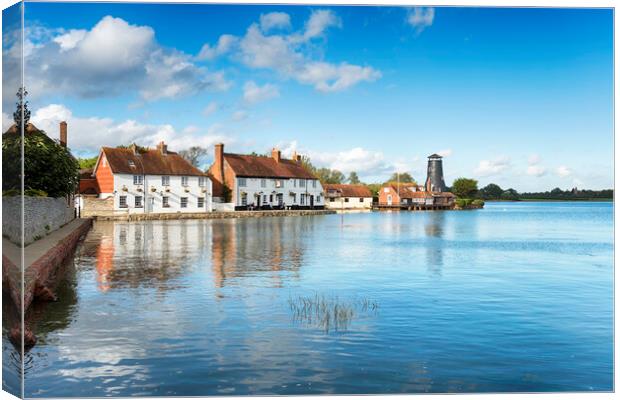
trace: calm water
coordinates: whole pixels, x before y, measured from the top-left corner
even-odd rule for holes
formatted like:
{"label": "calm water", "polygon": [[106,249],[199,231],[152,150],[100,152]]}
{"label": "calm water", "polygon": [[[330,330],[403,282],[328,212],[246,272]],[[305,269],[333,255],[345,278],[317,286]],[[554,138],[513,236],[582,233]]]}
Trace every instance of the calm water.
{"label": "calm water", "polygon": [[[26,356],[26,396],[57,396],[273,394],[531,391],[612,391],[613,343],[613,204],[607,203],[490,203],[484,210],[465,212],[370,213],[306,217],[235,220],[122,223],[96,223],[77,253],[59,290],[62,301],[33,309],[30,318],[40,343]],[[327,317],[314,310],[306,315],[299,311],[299,297],[323,300],[331,311],[335,305],[352,314],[326,326]],[[11,357],[13,350],[4,338],[4,357]]]}

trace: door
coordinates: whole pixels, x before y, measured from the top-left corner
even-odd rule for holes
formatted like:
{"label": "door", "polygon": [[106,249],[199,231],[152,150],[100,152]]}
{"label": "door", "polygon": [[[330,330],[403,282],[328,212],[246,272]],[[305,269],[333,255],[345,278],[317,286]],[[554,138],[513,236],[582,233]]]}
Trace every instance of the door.
{"label": "door", "polygon": [[391,194],[387,196],[387,205],[390,206],[392,205],[392,196]]}
{"label": "door", "polygon": [[314,204],[314,195],[310,195],[310,207],[313,208]]}
{"label": "door", "polygon": [[148,202],[147,203],[147,212],[151,213],[152,211],[153,213],[155,199],[154,197],[150,197]]}

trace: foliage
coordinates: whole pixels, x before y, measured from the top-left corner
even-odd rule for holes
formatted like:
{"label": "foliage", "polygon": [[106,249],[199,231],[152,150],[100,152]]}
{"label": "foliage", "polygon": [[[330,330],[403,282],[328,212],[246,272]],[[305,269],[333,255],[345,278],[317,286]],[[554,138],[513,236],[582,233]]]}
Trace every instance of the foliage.
{"label": "foliage", "polygon": [[18,189],[9,189],[7,190],[3,190],[2,192],[2,196],[5,197],[12,197],[21,195],[21,191]]}
{"label": "foliage", "polygon": [[477,184],[477,180],[462,177],[456,179],[453,183],[452,190],[455,195],[460,198],[467,198],[475,196],[478,190]]}
{"label": "foliage", "polygon": [[87,158],[78,158],[79,168],[82,169],[87,169],[94,168],[95,165],[98,158],[98,156],[93,156],[95,157]]}
{"label": "foliage", "polygon": [[457,206],[461,208],[465,208],[469,206],[473,203],[473,200],[468,198],[457,198],[455,201]]}
{"label": "foliage", "polygon": [[501,198],[503,200],[512,200],[514,201],[519,200],[519,193],[514,189],[511,188],[506,190],[502,193]]}
{"label": "foliage", "polygon": [[35,197],[47,197],[48,195],[48,193],[42,190],[29,188],[24,191],[24,195],[26,196]]}
{"label": "foliage", "polygon": [[203,164],[205,159],[208,154],[208,149],[198,146],[192,146],[188,149],[179,151],[178,154],[194,166],[199,168]]}
{"label": "foliage", "polygon": [[485,204],[484,200],[480,199],[474,199],[471,204],[474,206],[479,207],[483,207]]}
{"label": "foliage", "polygon": [[374,198],[378,196],[382,186],[384,186],[380,183],[373,183],[371,184],[366,184],[366,186],[371,192]]}
{"label": "foliage", "polygon": [[[70,154],[69,150],[50,138],[43,131],[32,131],[24,136],[24,190],[33,189],[45,192],[51,197],[61,197],[75,192],[78,182],[78,175],[79,165],[77,160]],[[21,144],[22,140],[20,134],[13,134],[6,132],[3,136],[2,144],[3,160],[3,190],[15,189],[20,191],[21,185],[21,168],[20,163],[15,161],[21,159]]]}
{"label": "foliage", "polygon": [[344,182],[346,178],[344,174],[338,170],[334,170],[327,168],[318,168],[313,174],[318,178],[321,183],[332,184],[340,184]]}
{"label": "foliage", "polygon": [[356,172],[355,171],[351,171],[353,172],[350,172],[349,176],[347,179],[348,183],[351,184],[360,184],[361,182]]}
{"label": "foliage", "polygon": [[519,195],[519,199],[544,200],[563,200],[567,201],[590,200],[608,200],[613,199],[614,195],[613,189],[595,190],[580,190],[576,188],[564,191],[558,188],[553,189],[553,190],[545,192],[537,192],[523,193]]}
{"label": "foliage", "polygon": [[393,173],[390,178],[385,182],[387,183],[391,182],[410,183],[415,183],[415,181],[413,178],[408,172],[403,172],[405,173],[396,174],[398,173]]}
{"label": "foliage", "polygon": [[23,125],[25,126],[29,122],[31,114],[30,110],[28,108],[28,103],[25,99],[28,93],[25,87],[20,87],[16,95],[18,98],[16,111],[13,113],[13,117],[14,121],[18,128],[21,126],[22,120],[22,110],[23,112]]}
{"label": "foliage", "polygon": [[117,148],[128,149],[129,149],[135,146],[136,152],[141,153],[145,153],[149,150],[148,147],[141,146],[136,144],[137,143],[132,143],[128,145],[118,145]]}
{"label": "foliage", "polygon": [[486,186],[480,190],[480,196],[485,199],[500,199],[504,191],[499,185],[492,183],[491,183]]}

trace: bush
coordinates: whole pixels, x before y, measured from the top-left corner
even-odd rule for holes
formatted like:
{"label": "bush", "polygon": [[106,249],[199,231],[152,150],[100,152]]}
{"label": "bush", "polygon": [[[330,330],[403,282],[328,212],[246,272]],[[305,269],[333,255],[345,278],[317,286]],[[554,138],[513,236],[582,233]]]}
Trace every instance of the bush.
{"label": "bush", "polygon": [[16,189],[9,189],[7,190],[3,190],[2,195],[2,196],[9,197],[19,196],[21,194],[20,190]]}
{"label": "bush", "polygon": [[479,199],[475,199],[471,204],[474,206],[479,207],[483,207],[485,203],[483,200]]}
{"label": "bush", "polygon": [[473,203],[472,199],[463,198],[459,198],[455,200],[458,207],[463,208],[467,207]]}
{"label": "bush", "polygon": [[25,197],[26,196],[33,197],[48,197],[48,195],[45,191],[37,189],[26,189],[24,192]]}

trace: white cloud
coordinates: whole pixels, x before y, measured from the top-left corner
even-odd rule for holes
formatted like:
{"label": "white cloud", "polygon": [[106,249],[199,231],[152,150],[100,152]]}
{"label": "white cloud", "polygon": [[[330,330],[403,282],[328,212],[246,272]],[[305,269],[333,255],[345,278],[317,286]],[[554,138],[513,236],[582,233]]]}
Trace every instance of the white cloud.
{"label": "white cloud", "polygon": [[[313,12],[307,21],[303,30],[287,34],[267,34],[264,23],[268,23],[261,20],[261,24],[255,23],[251,24],[244,35],[234,42],[236,48],[232,52],[232,58],[240,62],[249,68],[274,70],[282,77],[286,79],[291,78],[300,83],[313,86],[316,90],[324,92],[331,92],[344,90],[361,82],[372,82],[382,77],[380,71],[368,66],[353,65],[347,62],[333,63],[327,62],[312,56],[307,49],[319,50],[315,39],[323,37],[328,28],[335,26],[341,26],[341,20],[330,10],[318,10]],[[280,23],[284,21],[284,17],[280,16]]]}
{"label": "white cloud", "polygon": [[546,172],[546,168],[543,167],[538,165],[529,165],[527,169],[526,173],[531,176],[533,176],[540,177],[545,175],[547,171]]}
{"label": "white cloud", "polygon": [[217,111],[218,109],[218,105],[216,102],[212,101],[204,108],[202,112],[203,116],[207,117],[211,115]]}
{"label": "white cloud", "polygon": [[73,115],[72,111],[64,105],[56,104],[51,104],[37,110],[30,119],[38,128],[44,130],[51,138],[58,138],[59,132],[59,122],[65,120],[68,124],[68,145],[75,153],[97,153],[102,146],[115,146],[133,142],[146,146],[154,146],[162,140],[169,144],[170,150],[175,151],[198,145],[204,147],[208,147],[220,141],[231,142],[230,138],[219,125],[213,125],[205,129],[194,126],[189,126],[178,132],[171,124],[154,125],[150,124],[144,124],[134,120],[116,121],[110,118],[90,117],[81,117]]}
{"label": "white cloud", "polygon": [[244,92],[243,96],[244,100],[248,103],[253,104],[275,98],[279,97],[280,94],[277,86],[268,83],[262,86],[257,85],[254,81],[247,81],[244,86]]}
{"label": "white cloud", "polygon": [[572,170],[565,166],[559,166],[556,170],[557,175],[563,178],[567,177],[572,175]]}
{"label": "white cloud", "polygon": [[[26,84],[33,99],[51,93],[87,97],[113,96],[133,91],[139,92],[143,100],[154,100],[166,97],[172,98],[204,90],[225,91],[230,85],[221,72],[212,72],[193,63],[191,56],[175,49],[164,48],[156,41],[154,30],[148,26],[133,25],[120,18],[105,15],[91,30],[72,30],[61,33],[54,31],[48,39],[45,35],[38,34],[42,39],[36,42],[36,50],[31,51],[25,60],[29,67]],[[3,58],[7,65],[18,61],[10,49],[3,49]]]}
{"label": "white cloud", "polygon": [[290,17],[287,13],[281,12],[273,12],[266,14],[262,14],[260,17],[260,23],[261,29],[265,32],[275,28],[285,29],[291,27]]}
{"label": "white cloud", "polygon": [[502,173],[510,167],[510,159],[507,157],[501,157],[494,160],[484,160],[480,161],[477,167],[474,171],[477,175],[485,177]]}
{"label": "white cloud", "polygon": [[531,154],[528,159],[528,164],[531,165],[535,165],[539,164],[542,161],[540,156],[537,154]]}
{"label": "white cloud", "polygon": [[416,32],[418,33],[422,32],[425,28],[429,27],[433,24],[435,12],[434,8],[430,7],[415,7],[410,9],[407,15],[407,21],[412,27],[416,28]]}
{"label": "white cloud", "polygon": [[443,157],[449,157],[453,154],[453,150],[451,149],[446,149],[438,152],[437,154]]}
{"label": "white cloud", "polygon": [[243,110],[236,110],[232,115],[232,120],[235,121],[241,121],[247,119],[249,115],[248,115],[247,111]]}
{"label": "white cloud", "polygon": [[309,152],[308,154],[313,164],[317,166],[324,166],[332,169],[336,169],[346,174],[352,171],[356,171],[359,175],[378,175],[391,173],[395,171],[394,165],[386,162],[383,153],[369,150],[360,147],[356,147],[351,149],[343,151],[331,153],[321,152]]}
{"label": "white cloud", "polygon": [[217,57],[227,53],[233,48],[236,43],[238,39],[232,35],[225,34],[221,35],[216,46],[212,47],[208,44],[204,44],[201,49],[196,59],[203,60],[211,60]]}

